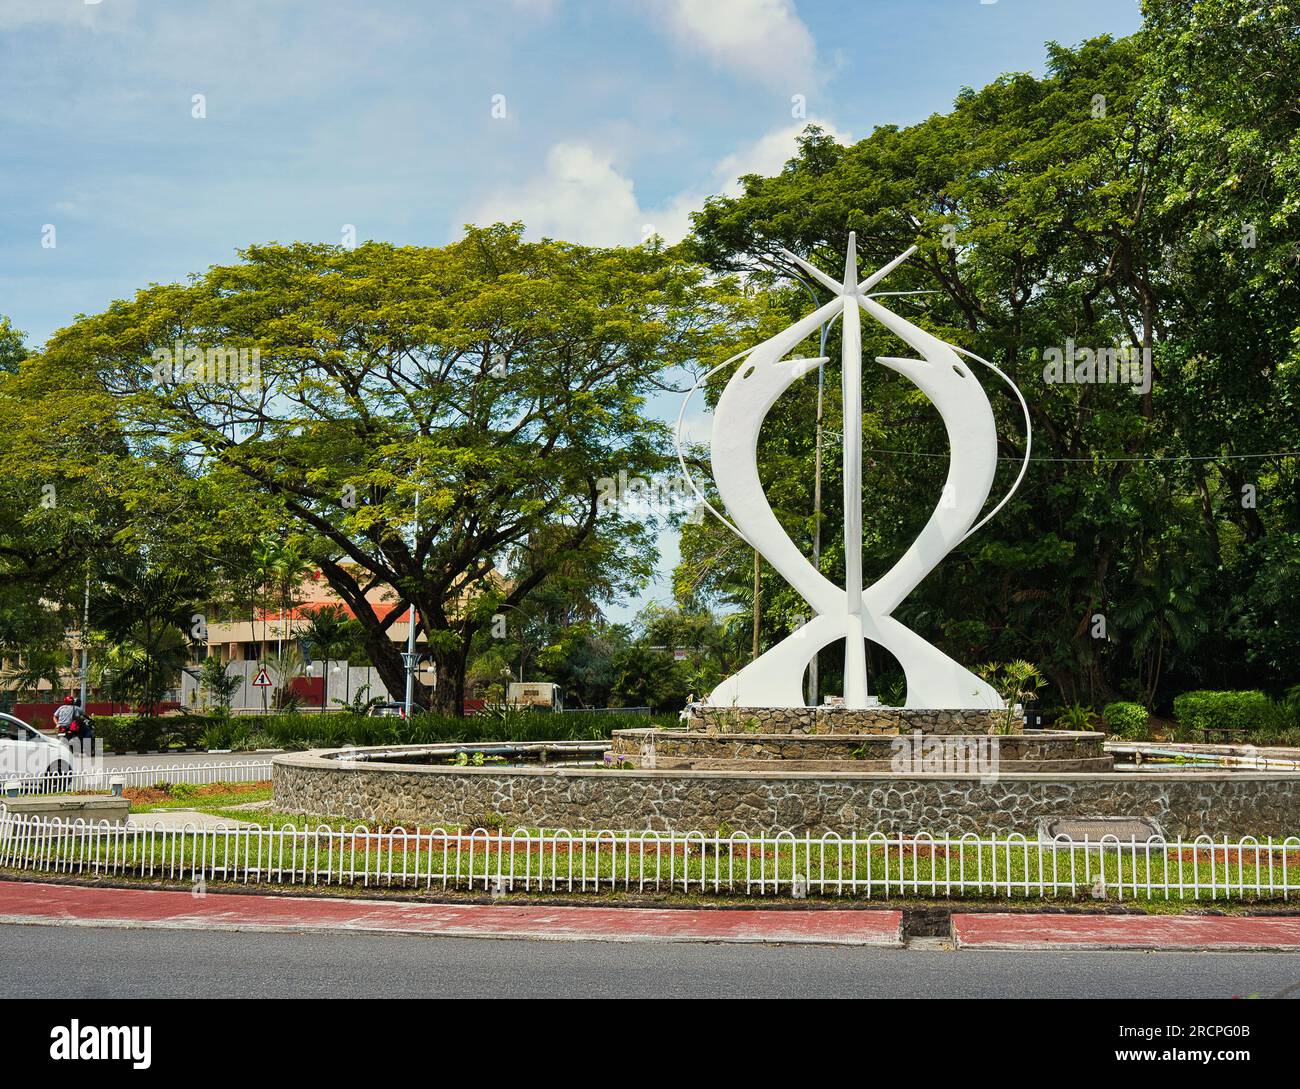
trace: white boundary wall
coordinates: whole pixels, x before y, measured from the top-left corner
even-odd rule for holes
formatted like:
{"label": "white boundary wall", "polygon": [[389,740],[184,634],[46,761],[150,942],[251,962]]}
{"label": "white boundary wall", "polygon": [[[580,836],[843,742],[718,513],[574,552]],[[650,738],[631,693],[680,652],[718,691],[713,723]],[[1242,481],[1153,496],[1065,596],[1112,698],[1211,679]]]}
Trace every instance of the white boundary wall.
{"label": "white boundary wall", "polygon": [[[370,685],[368,696],[392,700],[404,698],[404,694],[396,695],[387,692],[376,668],[361,666],[346,666],[341,662],[330,662],[329,667],[326,709],[336,711],[341,708],[334,699],[349,701],[366,685]],[[263,707],[263,691],[265,691],[266,707],[270,708],[274,687],[263,690],[252,685],[259,667],[259,662],[241,660],[226,664],[226,675],[241,677],[241,685],[232,698],[231,711],[261,711]],[[196,679],[190,672],[183,672],[182,677],[181,702],[184,709],[203,706],[203,697]],[[326,665],[322,660],[316,660],[310,668],[309,676],[320,677]],[[316,705],[308,704],[302,710],[319,709]],[[273,669],[270,676],[275,680]]]}

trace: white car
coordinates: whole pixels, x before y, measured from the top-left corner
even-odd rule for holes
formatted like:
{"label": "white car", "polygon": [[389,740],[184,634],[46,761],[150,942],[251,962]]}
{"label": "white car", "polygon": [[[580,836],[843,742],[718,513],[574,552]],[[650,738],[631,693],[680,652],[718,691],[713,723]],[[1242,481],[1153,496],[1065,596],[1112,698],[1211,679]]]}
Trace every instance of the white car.
{"label": "white car", "polygon": [[14,778],[46,780],[47,788],[57,788],[60,777],[71,775],[75,767],[73,751],[64,741],[41,733],[21,720],[9,714],[0,713],[0,779],[7,781]]}

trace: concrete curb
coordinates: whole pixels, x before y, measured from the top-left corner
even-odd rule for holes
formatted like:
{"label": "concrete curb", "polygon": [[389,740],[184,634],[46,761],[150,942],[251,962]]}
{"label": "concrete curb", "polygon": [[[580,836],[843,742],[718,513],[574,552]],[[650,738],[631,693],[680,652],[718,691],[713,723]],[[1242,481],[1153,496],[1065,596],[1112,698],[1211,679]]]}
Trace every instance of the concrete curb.
{"label": "concrete curb", "polygon": [[398,933],[425,936],[493,938],[557,941],[664,943],[688,942],[839,945],[902,948],[902,911],[672,909],[544,906],[495,904],[459,905],[290,897],[235,896],[231,894],[85,888],[79,886],[7,883],[0,886],[0,923],[89,927],[288,932]]}
{"label": "concrete curb", "polygon": [[513,929],[486,932],[470,927],[446,927],[435,931],[401,926],[293,925],[242,923],[215,923],[205,920],[140,921],[123,919],[81,920],[64,917],[16,916],[0,915],[0,925],[62,926],[101,929],[187,930],[263,933],[332,933],[401,935],[429,938],[445,937],[560,942],[596,942],[618,944],[756,944],[847,946],[902,949],[905,943],[850,938],[806,937],[789,935],[711,936],[635,933],[621,934],[555,933],[542,930]]}
{"label": "concrete curb", "polygon": [[1076,951],[1235,952],[1300,952],[1300,918],[1278,916],[1157,916],[1115,915],[1093,916],[1055,914],[999,913],[966,914],[955,912],[952,916],[952,940],[957,950]]}

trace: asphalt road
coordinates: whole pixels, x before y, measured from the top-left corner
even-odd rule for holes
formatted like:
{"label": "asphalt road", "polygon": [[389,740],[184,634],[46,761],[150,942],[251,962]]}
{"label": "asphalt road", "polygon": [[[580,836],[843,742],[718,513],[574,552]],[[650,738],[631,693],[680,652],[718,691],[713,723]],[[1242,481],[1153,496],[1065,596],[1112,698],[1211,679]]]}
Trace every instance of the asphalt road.
{"label": "asphalt road", "polygon": [[792,946],[585,943],[419,937],[406,935],[209,932],[10,925],[0,935],[0,973],[6,998],[225,997],[581,997],[601,999],[629,997],[1093,998],[1227,998],[1256,992],[1270,996],[1300,981],[1300,956],[1281,954],[959,952]]}

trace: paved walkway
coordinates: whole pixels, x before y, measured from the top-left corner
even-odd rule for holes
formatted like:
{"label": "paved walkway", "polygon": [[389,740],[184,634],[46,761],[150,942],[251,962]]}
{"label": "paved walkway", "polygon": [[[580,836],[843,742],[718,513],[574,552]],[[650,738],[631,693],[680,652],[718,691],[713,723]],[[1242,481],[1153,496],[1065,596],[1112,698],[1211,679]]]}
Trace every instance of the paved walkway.
{"label": "paved walkway", "polygon": [[901,946],[901,912],[884,910],[662,909],[540,906],[530,905],[451,905],[313,897],[288,897],[100,888],[0,881],[0,923],[36,923],[70,925],[276,931],[327,930],[368,931],[478,937],[639,942],[742,942]]}
{"label": "paved walkway", "polygon": [[1158,949],[1164,951],[1269,951],[1300,952],[1300,917],[1176,916],[1029,914],[1011,913],[953,914],[953,933],[958,949],[1080,950]]}
{"label": "paved walkway", "polygon": [[[512,903],[455,905],[343,898],[199,893],[0,881],[0,923],[239,931],[338,931],[575,941],[809,944],[902,948],[902,912],[897,910],[789,909],[676,909],[554,906]],[[1164,916],[954,912],[952,919],[953,942],[958,950],[1115,950],[1300,952],[1300,916]]]}

